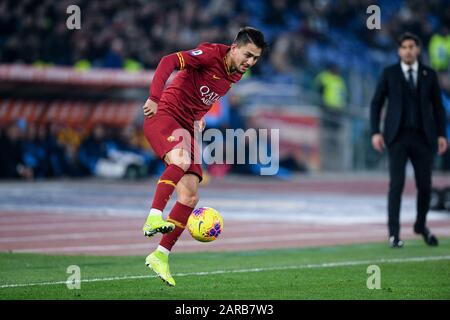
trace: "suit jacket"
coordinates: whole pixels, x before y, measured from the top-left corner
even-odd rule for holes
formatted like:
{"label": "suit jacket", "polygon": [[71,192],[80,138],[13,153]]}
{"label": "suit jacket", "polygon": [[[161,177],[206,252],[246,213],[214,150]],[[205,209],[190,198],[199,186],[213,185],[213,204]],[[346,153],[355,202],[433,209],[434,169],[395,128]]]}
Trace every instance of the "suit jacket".
{"label": "suit jacket", "polygon": [[[384,131],[383,133],[385,142],[388,146],[393,142],[398,133],[401,126],[402,116],[402,100],[404,95],[402,93],[406,80],[402,71],[400,63],[398,63],[385,68],[380,79],[371,103],[370,117],[371,129],[372,135],[380,132],[380,121],[381,113],[386,97],[388,101],[384,123]],[[446,137],[446,121],[445,110],[443,106],[440,87],[438,81],[437,75],[435,71],[419,62],[417,80],[417,84],[419,91],[421,122],[428,143],[434,148],[436,148],[438,136]]]}

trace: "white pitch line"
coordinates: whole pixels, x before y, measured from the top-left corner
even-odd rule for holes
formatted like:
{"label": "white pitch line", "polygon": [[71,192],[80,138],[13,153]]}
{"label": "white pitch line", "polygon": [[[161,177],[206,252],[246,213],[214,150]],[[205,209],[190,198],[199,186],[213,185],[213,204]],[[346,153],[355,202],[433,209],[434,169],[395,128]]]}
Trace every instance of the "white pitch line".
{"label": "white pitch line", "polygon": [[[250,273],[272,271],[294,270],[328,268],[353,266],[389,263],[397,263],[418,262],[435,261],[450,260],[450,255],[445,256],[432,256],[388,259],[366,260],[347,261],[337,262],[331,262],[316,264],[296,265],[290,266],[266,267],[245,269],[223,270],[209,271],[190,273],[182,273],[174,274],[175,277],[198,276],[213,275],[239,273]],[[100,278],[86,279],[78,281],[74,283],[106,282],[109,281],[130,280],[134,279],[153,278],[158,277],[155,275],[137,275],[133,276],[112,277]],[[67,284],[67,281],[57,281],[53,282],[28,283],[12,284],[4,284],[0,285],[0,288],[11,288],[37,286]],[[73,282],[69,282],[70,284],[74,284]]]}

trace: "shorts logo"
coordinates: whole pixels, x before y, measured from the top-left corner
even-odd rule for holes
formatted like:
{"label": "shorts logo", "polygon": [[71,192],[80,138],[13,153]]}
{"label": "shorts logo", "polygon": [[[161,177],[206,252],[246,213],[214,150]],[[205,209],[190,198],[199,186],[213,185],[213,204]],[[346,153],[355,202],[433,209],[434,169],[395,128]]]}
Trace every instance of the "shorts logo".
{"label": "shorts logo", "polygon": [[177,139],[173,136],[169,136],[167,139],[167,141],[172,142],[176,140]]}
{"label": "shorts logo", "polygon": [[201,50],[194,50],[190,52],[190,55],[193,56],[197,56],[202,54],[204,52]]}

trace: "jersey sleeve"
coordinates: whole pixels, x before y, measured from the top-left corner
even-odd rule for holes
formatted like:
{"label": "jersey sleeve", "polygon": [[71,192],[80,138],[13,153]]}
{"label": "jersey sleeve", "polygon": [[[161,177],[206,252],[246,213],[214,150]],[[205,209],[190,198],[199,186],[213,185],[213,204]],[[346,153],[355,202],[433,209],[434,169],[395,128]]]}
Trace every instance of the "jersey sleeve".
{"label": "jersey sleeve", "polygon": [[170,54],[163,57],[159,63],[151,82],[149,95],[149,99],[157,103],[158,103],[164,90],[165,84],[172,72],[176,69],[181,69],[181,64],[178,58],[178,54]]}
{"label": "jersey sleeve", "polygon": [[166,82],[175,69],[182,70],[188,68],[192,68],[199,69],[211,65],[216,54],[216,49],[213,45],[206,43],[202,43],[197,48],[190,50],[173,53],[163,57],[158,65],[152,80],[149,92],[149,99],[157,103],[158,103],[162,95]]}
{"label": "jersey sleeve", "polygon": [[180,65],[180,70],[190,67],[195,69],[199,69],[211,65],[216,54],[216,49],[212,45],[208,44],[200,44],[197,48],[190,50],[177,52],[178,57]]}

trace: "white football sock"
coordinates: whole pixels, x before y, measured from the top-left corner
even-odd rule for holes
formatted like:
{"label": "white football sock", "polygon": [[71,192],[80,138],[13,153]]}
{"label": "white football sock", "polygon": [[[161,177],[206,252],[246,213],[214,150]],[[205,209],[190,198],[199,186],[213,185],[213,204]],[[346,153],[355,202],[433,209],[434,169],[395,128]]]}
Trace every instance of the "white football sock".
{"label": "white football sock", "polygon": [[150,211],[149,216],[155,216],[157,215],[162,216],[162,211],[157,209],[152,208]]}
{"label": "white football sock", "polygon": [[170,251],[164,247],[160,245],[159,244],[157,250],[161,252],[166,255],[169,255],[170,253]]}

